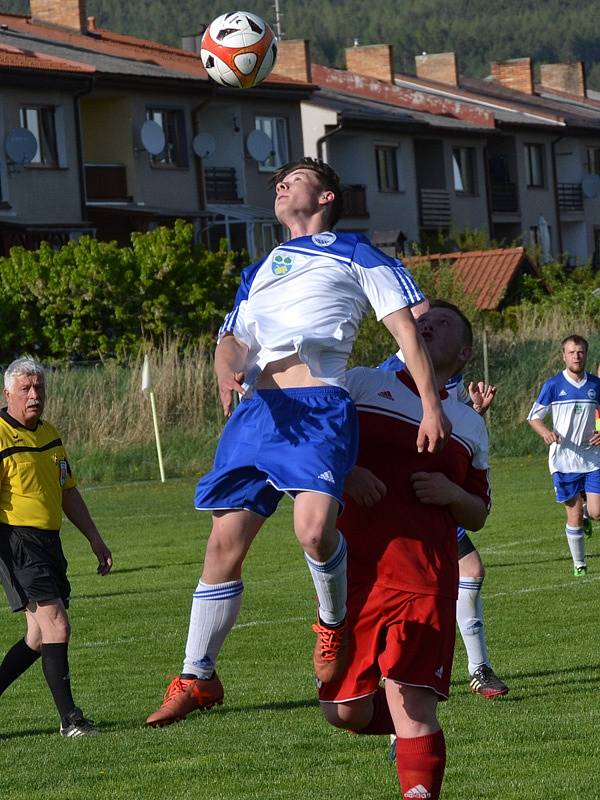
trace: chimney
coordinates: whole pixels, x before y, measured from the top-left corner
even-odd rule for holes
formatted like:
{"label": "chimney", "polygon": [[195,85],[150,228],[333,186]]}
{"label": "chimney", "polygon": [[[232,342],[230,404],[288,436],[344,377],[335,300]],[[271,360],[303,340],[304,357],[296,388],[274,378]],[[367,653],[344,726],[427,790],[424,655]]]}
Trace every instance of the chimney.
{"label": "chimney", "polygon": [[417,77],[453,86],[458,86],[459,82],[458,77],[458,65],[456,56],[454,52],[444,52],[446,53],[425,54],[415,57],[416,71]]}
{"label": "chimney", "polygon": [[543,87],[560,91],[581,97],[586,97],[586,78],[584,65],[583,61],[573,63],[544,64],[540,66],[540,82]]}
{"label": "chimney", "polygon": [[377,45],[356,45],[345,50],[347,70],[356,74],[373,78],[388,83],[394,83],[393,49],[391,45],[381,44]]}
{"label": "chimney", "polygon": [[491,63],[492,79],[499,84],[509,89],[522,92],[530,95],[534,93],[533,67],[531,58],[514,59]]}
{"label": "chimney", "polygon": [[186,35],[181,37],[181,49],[194,54],[200,56],[203,32]]}
{"label": "chimney", "polygon": [[30,0],[31,21],[69,29],[85,34],[87,30],[86,0]]}
{"label": "chimney", "polygon": [[297,80],[310,83],[312,82],[312,75],[310,49],[310,42],[307,40],[285,40],[279,39],[277,45],[277,57],[274,68],[275,73],[287,77]]}

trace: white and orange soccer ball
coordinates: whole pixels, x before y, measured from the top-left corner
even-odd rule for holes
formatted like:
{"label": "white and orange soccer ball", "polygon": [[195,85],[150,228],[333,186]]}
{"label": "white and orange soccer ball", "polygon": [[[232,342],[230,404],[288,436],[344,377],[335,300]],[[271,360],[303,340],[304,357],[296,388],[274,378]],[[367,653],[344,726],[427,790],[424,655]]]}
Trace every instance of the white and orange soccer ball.
{"label": "white and orange soccer ball", "polygon": [[220,15],[208,27],[202,36],[200,57],[203,65],[211,78],[221,85],[236,88],[250,88],[258,84],[266,78],[273,68],[277,52],[277,40],[269,25],[257,15],[243,11]]}

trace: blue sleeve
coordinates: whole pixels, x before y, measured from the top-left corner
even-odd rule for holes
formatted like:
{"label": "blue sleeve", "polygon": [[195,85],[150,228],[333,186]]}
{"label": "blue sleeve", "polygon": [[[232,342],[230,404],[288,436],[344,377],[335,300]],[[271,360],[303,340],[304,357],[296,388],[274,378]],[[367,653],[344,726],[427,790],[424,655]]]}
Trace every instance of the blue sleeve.
{"label": "blue sleeve", "polygon": [[232,310],[226,316],[218,332],[218,341],[226,334],[236,334],[236,326],[243,324],[244,307],[249,295],[250,288],[255,277],[259,269],[265,261],[265,257],[247,267],[242,271],[241,276],[240,285],[237,290]]}
{"label": "blue sleeve", "polygon": [[405,363],[395,354],[386,359],[378,365],[378,368],[383,370],[390,371],[400,371],[404,369]]}

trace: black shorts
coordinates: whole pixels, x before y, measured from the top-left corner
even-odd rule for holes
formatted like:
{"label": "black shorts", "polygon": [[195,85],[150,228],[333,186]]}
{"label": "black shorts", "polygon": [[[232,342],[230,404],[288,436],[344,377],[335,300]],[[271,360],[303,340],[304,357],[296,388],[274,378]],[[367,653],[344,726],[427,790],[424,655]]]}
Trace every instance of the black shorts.
{"label": "black shorts", "polygon": [[67,576],[67,562],[64,555],[58,531],[48,531],[22,526],[16,526],[0,523],[0,577],[12,611],[21,611],[31,602],[61,599],[67,608],[71,589]]}
{"label": "black shorts", "polygon": [[476,548],[469,536],[465,532],[465,535],[459,540],[458,545],[458,556],[459,560],[465,556],[476,550]]}

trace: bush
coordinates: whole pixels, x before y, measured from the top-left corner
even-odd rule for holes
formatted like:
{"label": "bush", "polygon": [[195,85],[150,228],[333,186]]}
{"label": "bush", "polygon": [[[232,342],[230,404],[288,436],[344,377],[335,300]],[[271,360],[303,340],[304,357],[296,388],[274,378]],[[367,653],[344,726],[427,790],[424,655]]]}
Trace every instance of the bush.
{"label": "bush", "polygon": [[87,237],[54,251],[46,242],[35,252],[13,247],[9,256],[0,260],[0,300],[3,310],[0,320],[0,357],[5,361],[26,352],[61,361],[119,358],[138,351],[143,340],[158,342],[164,337],[175,338],[183,345],[213,338],[225,314],[230,308],[239,281],[238,256],[227,250],[224,241],[217,253],[194,244],[192,225],[179,220],[172,228],[159,228],[149,233],[132,235],[132,246],[124,248]]}

